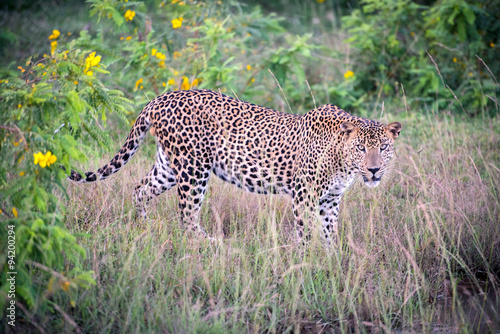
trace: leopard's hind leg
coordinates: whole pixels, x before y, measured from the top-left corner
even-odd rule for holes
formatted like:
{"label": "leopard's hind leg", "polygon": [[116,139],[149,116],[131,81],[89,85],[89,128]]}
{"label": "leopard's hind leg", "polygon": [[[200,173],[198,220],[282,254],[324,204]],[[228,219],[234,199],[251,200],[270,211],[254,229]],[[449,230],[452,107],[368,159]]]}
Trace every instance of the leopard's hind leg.
{"label": "leopard's hind leg", "polygon": [[176,185],[176,181],[174,172],[170,167],[170,163],[168,159],[160,145],[157,146],[157,157],[156,162],[149,173],[146,175],[136,187],[134,191],[134,199],[138,214],[144,219],[147,215],[147,209],[149,201],[153,198],[162,194]]}
{"label": "leopard's hind leg", "polygon": [[199,224],[199,214],[204,197],[212,170],[212,164],[208,161],[204,161],[202,157],[195,158],[189,155],[178,159],[173,159],[172,168],[176,176],[179,204],[180,218],[185,228],[190,231],[211,239]]}

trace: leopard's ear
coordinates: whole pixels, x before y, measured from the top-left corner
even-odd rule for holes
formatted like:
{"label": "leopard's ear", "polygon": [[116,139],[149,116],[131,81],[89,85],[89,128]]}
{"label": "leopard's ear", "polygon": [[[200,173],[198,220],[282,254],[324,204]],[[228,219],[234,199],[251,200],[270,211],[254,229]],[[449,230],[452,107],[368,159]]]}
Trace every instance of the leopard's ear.
{"label": "leopard's ear", "polygon": [[392,138],[392,139],[396,139],[399,135],[402,127],[401,123],[397,122],[393,122],[385,126],[385,129],[389,134]]}
{"label": "leopard's ear", "polygon": [[347,136],[345,137],[349,137],[353,134],[358,130],[358,127],[354,124],[350,122],[347,121],[342,123],[341,122],[340,127],[341,131]]}

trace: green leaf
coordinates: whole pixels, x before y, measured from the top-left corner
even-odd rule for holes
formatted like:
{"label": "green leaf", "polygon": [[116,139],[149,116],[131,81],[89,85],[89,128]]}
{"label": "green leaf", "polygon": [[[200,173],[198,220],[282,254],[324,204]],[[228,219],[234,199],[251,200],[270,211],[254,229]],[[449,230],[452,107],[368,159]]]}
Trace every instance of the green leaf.
{"label": "green leaf", "polygon": [[468,5],[464,5],[463,10],[463,14],[466,18],[467,21],[469,25],[473,25],[475,21],[476,18],[474,13]]}

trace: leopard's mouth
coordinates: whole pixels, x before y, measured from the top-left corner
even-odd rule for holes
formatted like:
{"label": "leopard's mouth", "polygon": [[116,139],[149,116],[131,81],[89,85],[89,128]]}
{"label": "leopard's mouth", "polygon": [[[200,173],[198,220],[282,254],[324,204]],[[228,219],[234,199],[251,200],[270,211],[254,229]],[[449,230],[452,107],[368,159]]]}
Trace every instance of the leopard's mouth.
{"label": "leopard's mouth", "polygon": [[371,178],[367,178],[366,176],[362,175],[363,179],[363,180],[368,187],[376,187],[379,185],[381,178],[381,176],[379,177],[372,176]]}

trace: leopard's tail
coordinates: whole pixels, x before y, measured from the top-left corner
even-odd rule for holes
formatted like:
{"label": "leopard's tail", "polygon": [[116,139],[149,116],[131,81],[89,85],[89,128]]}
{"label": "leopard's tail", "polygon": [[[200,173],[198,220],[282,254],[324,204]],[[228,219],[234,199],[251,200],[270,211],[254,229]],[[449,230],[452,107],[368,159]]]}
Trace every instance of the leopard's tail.
{"label": "leopard's tail", "polygon": [[109,163],[100,168],[95,172],[86,172],[84,177],[78,173],[72,170],[70,175],[68,176],[68,180],[78,183],[87,183],[105,179],[111,175],[119,171],[132,157],[138,149],[140,144],[150,128],[152,124],[150,118],[148,104],[142,111],[136,120],[128,136],[126,141],[119,151]]}

